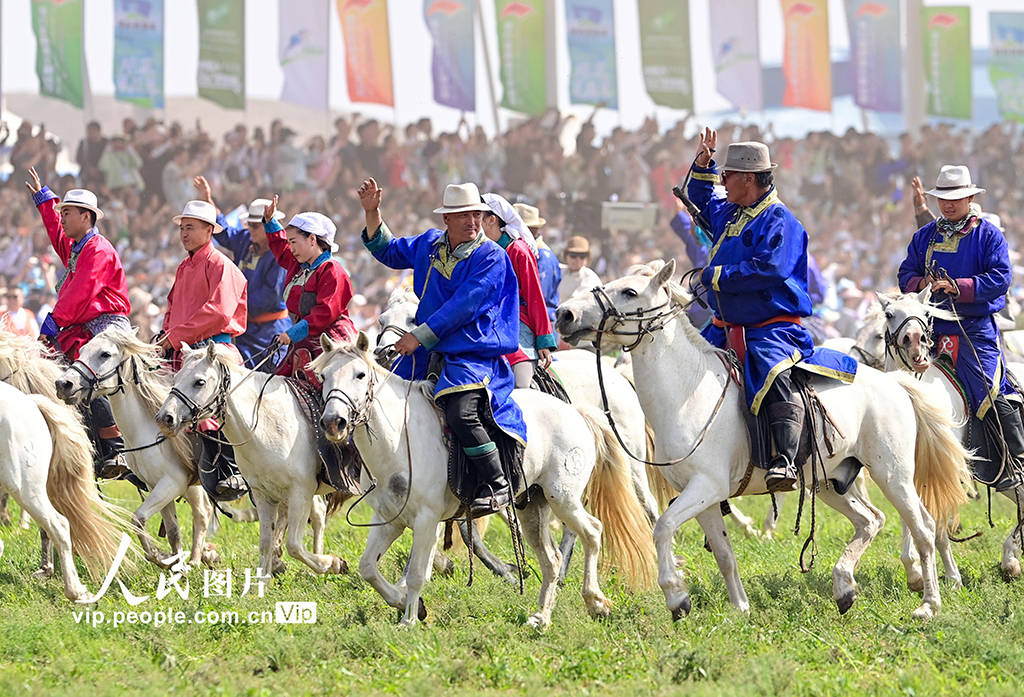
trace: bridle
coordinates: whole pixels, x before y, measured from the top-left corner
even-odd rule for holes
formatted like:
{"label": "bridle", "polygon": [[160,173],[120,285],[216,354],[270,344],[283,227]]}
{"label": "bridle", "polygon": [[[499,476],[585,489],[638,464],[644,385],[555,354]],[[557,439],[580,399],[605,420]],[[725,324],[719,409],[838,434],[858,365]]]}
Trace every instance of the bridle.
{"label": "bridle", "polygon": [[[71,395],[76,395],[81,392],[86,392],[84,402],[91,402],[95,396],[97,388],[104,382],[112,377],[117,376],[117,384],[111,395],[123,392],[125,387],[121,369],[129,360],[127,356],[110,370],[99,375],[86,363],[79,358],[70,364],[69,369],[75,372],[83,379],[84,386],[73,391]],[[136,375],[136,383],[139,380]]]}
{"label": "bridle", "polygon": [[870,367],[880,370],[884,370],[884,359],[872,353],[858,344],[854,344],[850,349],[851,354],[855,351],[859,354],[864,364]]}
{"label": "bridle", "polygon": [[899,339],[908,325],[912,323],[920,324],[922,331],[922,344],[929,352],[933,343],[932,335],[933,331],[932,320],[930,315],[927,320],[917,315],[909,314],[892,332],[886,324],[885,339],[885,352],[886,356],[894,357],[900,361],[904,367],[912,372],[917,373],[909,358],[906,348],[899,343]]}
{"label": "bridle", "polygon": [[331,401],[337,400],[349,410],[349,426],[353,429],[365,425],[369,422],[371,408],[376,397],[376,390],[377,386],[375,366],[367,362],[367,377],[368,385],[361,401],[354,400],[347,392],[339,388],[330,388],[324,398],[324,411]]}
{"label": "bridle", "polygon": [[181,401],[189,411],[188,419],[193,430],[197,429],[200,421],[206,418],[212,418],[223,424],[230,387],[231,379],[230,372],[225,364],[218,361],[217,365],[219,369],[220,375],[213,397],[204,404],[199,404],[175,386],[170,389],[168,397],[174,397]]}

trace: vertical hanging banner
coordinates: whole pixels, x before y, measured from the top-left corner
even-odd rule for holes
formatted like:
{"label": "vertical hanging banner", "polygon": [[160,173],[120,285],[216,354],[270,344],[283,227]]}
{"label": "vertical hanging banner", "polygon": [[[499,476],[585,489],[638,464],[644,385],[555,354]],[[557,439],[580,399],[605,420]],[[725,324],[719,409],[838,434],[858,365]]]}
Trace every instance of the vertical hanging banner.
{"label": "vertical hanging banner", "polygon": [[763,82],[760,58],[758,0],[709,0],[710,32],[717,91],[738,109],[759,110],[763,108]]}
{"label": "vertical hanging banner", "polygon": [[677,109],[693,109],[693,93],[689,9],[688,2],[677,0],[638,0],[639,23],[642,67],[645,85],[650,96],[656,104]]}
{"label": "vertical hanging banner", "polygon": [[990,44],[991,48],[990,77],[997,95],[999,113],[1002,118],[1024,121],[1024,12],[991,12],[990,16]]}
{"label": "vertical hanging banner", "polygon": [[114,0],[114,82],[116,99],[151,108],[164,108],[164,67],[163,60],[164,38],[164,0]]}
{"label": "vertical hanging banner", "polygon": [[565,0],[567,39],[571,70],[569,86],[569,98],[571,103],[588,104],[604,103],[610,109],[617,109],[617,80],[613,0]]}
{"label": "vertical hanging banner", "polygon": [[970,8],[966,6],[922,7],[923,43],[926,104],[926,111],[929,115],[969,120],[972,116],[972,60],[970,40]]}
{"label": "vertical hanging banner", "polygon": [[846,12],[851,44],[851,59],[853,71],[853,90],[855,103],[865,109],[887,112],[900,112],[902,108],[902,76],[901,31],[900,0],[846,0]]}
{"label": "vertical hanging banner", "polygon": [[197,74],[198,95],[229,109],[245,109],[245,10],[243,0],[198,0],[199,34],[199,58]]}
{"label": "vertical hanging banner", "polygon": [[66,101],[81,109],[84,103],[83,18],[83,0],[32,0],[32,24],[36,39],[36,71],[40,84],[40,94]]}
{"label": "vertical hanging banner", "polygon": [[503,89],[502,107],[532,115],[542,114],[547,106],[546,82],[547,52],[545,37],[545,28],[547,17],[545,0],[495,0],[500,63],[500,76]]}
{"label": "vertical hanging banner", "polygon": [[798,107],[823,111],[831,111],[832,94],[828,12],[828,0],[781,0],[785,35],[783,70],[786,82],[783,97],[783,106]]}
{"label": "vertical hanging banner", "polygon": [[279,60],[285,77],[280,100],[306,107],[324,110],[328,109],[329,73],[328,34],[330,15],[329,0],[304,0],[300,2],[279,3]]}
{"label": "vertical hanging banner", "polygon": [[433,99],[440,104],[465,111],[474,111],[476,107],[475,88],[475,37],[473,21],[475,10],[475,0],[423,0],[424,19],[433,39],[432,60]]}
{"label": "vertical hanging banner", "polygon": [[343,41],[345,49],[347,82],[349,97],[352,102],[363,102],[394,106],[387,0],[337,0],[337,6],[342,28]]}

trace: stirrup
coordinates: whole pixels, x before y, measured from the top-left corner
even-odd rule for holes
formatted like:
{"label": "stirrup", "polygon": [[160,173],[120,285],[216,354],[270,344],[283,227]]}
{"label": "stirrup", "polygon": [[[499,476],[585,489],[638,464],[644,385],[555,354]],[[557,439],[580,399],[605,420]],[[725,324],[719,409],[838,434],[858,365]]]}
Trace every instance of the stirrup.
{"label": "stirrup", "polygon": [[108,479],[115,480],[124,478],[132,472],[125,464],[120,454],[119,454],[96,463],[94,468],[96,477],[102,479]]}
{"label": "stirrup", "polygon": [[[511,498],[508,483],[495,487],[490,484],[483,484],[478,490],[478,494],[469,506],[469,516],[474,518],[497,513],[511,504]],[[480,496],[481,491],[486,489],[487,493]]]}
{"label": "stirrup", "polygon": [[774,458],[770,467],[765,476],[765,481],[768,492],[774,493],[779,492],[796,491],[798,487],[798,474],[794,465],[790,459],[784,455],[779,455]]}
{"label": "stirrup", "polygon": [[239,474],[234,474],[216,483],[215,493],[218,500],[234,500],[245,494],[248,490],[248,486],[243,477]]}

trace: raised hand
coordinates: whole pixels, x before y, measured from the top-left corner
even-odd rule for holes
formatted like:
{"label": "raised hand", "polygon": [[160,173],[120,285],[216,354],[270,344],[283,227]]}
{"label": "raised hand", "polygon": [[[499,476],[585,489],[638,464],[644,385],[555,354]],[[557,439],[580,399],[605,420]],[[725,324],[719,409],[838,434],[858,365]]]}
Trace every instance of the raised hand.
{"label": "raised hand", "polygon": [[25,184],[31,194],[36,194],[41,190],[42,186],[40,179],[34,167],[32,167],[28,170],[30,181],[26,181]]}
{"label": "raised hand", "polygon": [[279,198],[278,194],[274,194],[269,205],[265,206],[263,217],[264,223],[268,223],[274,218]]}
{"label": "raised hand", "polygon": [[362,182],[357,192],[364,211],[371,212],[379,209],[382,199],[383,191],[372,177]]}
{"label": "raised hand", "polygon": [[194,177],[192,183],[198,194],[200,200],[203,200],[212,204],[214,203],[212,195],[212,189],[209,183],[201,174],[200,176]]}
{"label": "raised hand", "polygon": [[913,203],[916,209],[922,209],[926,208],[923,185],[920,178],[918,176],[914,176],[911,181],[911,185],[913,192]]}
{"label": "raised hand", "polygon": [[704,131],[700,133],[699,138],[695,161],[698,166],[703,167],[707,167],[711,160],[717,146],[717,132],[709,127],[705,127]]}

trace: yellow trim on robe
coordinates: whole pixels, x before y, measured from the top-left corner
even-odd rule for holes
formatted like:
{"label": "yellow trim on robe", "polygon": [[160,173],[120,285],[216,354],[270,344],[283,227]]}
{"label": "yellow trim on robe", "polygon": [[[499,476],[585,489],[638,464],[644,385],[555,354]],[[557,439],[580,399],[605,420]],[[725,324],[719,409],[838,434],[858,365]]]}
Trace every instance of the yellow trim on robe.
{"label": "yellow trim on robe", "polygon": [[720,292],[719,283],[723,268],[721,265],[714,267],[712,280],[712,284],[713,288],[716,292]]}
{"label": "yellow trim on robe", "polygon": [[805,361],[801,361],[796,367],[801,370],[831,378],[836,379],[848,384],[853,382],[855,378],[855,373],[851,373],[809,363]]}
{"label": "yellow trim on robe", "polygon": [[762,387],[754,397],[751,403],[751,410],[752,414],[757,415],[761,406],[761,402],[779,374],[795,365],[801,361],[802,357],[799,350],[794,350],[793,354],[788,358],[784,359],[774,366],[769,372]]}
{"label": "yellow trim on robe", "polygon": [[771,205],[781,202],[774,188],[755,208],[742,208],[733,223],[727,224],[723,233],[714,244],[708,258],[709,264],[713,261],[721,245],[726,238],[740,235],[746,226],[755,219]]}
{"label": "yellow trim on robe", "polygon": [[979,420],[983,419],[988,410],[993,406],[995,398],[999,395],[1003,374],[1002,376],[1003,366],[1001,359],[997,363],[995,372],[992,379],[992,385],[986,398],[979,406],[977,416]]}
{"label": "yellow trim on robe", "polygon": [[691,177],[694,179],[716,183],[716,184],[720,182],[720,178],[719,175],[711,173],[707,173],[691,172]]}

